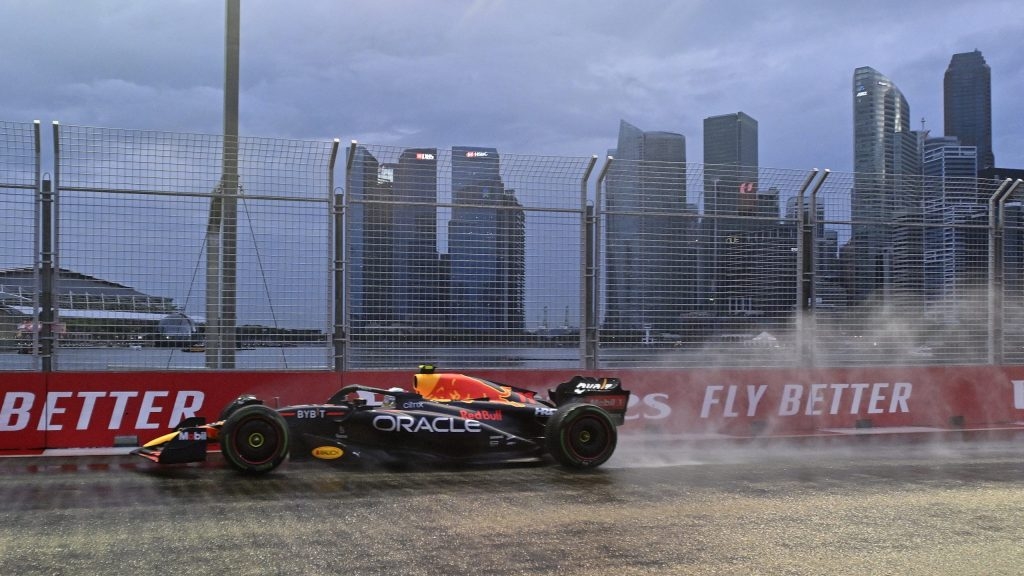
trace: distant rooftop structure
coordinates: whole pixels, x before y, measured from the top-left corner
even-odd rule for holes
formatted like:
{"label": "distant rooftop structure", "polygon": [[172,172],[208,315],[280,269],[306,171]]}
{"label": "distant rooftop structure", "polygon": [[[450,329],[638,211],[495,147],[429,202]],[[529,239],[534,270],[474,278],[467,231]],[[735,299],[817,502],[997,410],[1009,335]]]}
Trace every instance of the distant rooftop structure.
{"label": "distant rooftop structure", "polygon": [[[182,314],[182,310],[175,304],[172,298],[149,295],[127,286],[65,269],[60,269],[56,298],[60,316],[65,319],[115,320],[157,322],[173,314]],[[34,271],[31,267],[0,269],[0,308],[17,315],[32,316],[35,312],[37,289]],[[193,321],[201,323],[206,319],[192,316]]]}
{"label": "distant rooftop structure", "polygon": [[[55,299],[63,335],[62,339],[80,343],[89,342],[134,340],[161,341],[170,339],[176,342],[190,340],[203,319],[186,316],[171,298],[146,294],[128,286],[65,269],[59,269]],[[33,319],[39,312],[37,299],[39,289],[35,270],[30,267],[0,269],[0,341],[22,338],[36,330],[36,323]]]}
{"label": "distant rooftop structure", "polygon": [[[75,310],[131,311],[135,312],[166,313],[179,311],[171,298],[149,295],[124,285],[60,268],[56,294],[58,307],[62,309]],[[38,290],[34,268],[29,267],[0,269],[0,304],[8,306],[32,306]]]}

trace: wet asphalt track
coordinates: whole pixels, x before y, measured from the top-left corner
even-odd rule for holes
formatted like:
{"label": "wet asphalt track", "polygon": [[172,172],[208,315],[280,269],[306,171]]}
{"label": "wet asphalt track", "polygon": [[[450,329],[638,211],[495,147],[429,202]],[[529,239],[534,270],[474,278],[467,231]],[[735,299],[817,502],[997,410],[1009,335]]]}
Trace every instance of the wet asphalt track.
{"label": "wet asphalt track", "polygon": [[783,447],[778,441],[745,446],[714,444],[674,448],[624,438],[609,467],[583,474],[538,465],[452,470],[343,470],[319,463],[290,463],[264,478],[244,478],[225,468],[217,454],[206,464],[163,469],[131,456],[0,458],[0,574],[181,574],[399,574],[403,575],[578,574],[784,574],[929,575],[956,574],[1013,575],[1024,573],[1024,440],[933,444],[847,441],[838,444]]}

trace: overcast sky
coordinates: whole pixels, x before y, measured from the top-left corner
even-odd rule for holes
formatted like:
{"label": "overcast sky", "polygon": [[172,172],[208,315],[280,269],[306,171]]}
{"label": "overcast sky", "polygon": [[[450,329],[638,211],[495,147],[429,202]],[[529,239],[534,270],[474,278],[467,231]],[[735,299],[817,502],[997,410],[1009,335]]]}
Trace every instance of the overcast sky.
{"label": "overcast sky", "polygon": [[[503,153],[581,156],[602,155],[614,145],[620,118],[647,130],[678,131],[686,136],[689,162],[702,162],[702,119],[741,110],[758,119],[761,167],[852,169],[852,72],[857,66],[872,66],[893,80],[909,100],[915,129],[923,116],[933,135],[942,134],[942,80],[952,54],[980,49],[992,70],[994,150],[998,167],[1024,167],[1024,13],[1018,0],[784,1],[689,0],[680,2],[388,0],[242,0],[240,130],[243,136],[357,140],[363,143],[404,146],[496,145]],[[0,120],[213,133],[222,129],[225,8],[219,0],[0,0],[0,78]]]}

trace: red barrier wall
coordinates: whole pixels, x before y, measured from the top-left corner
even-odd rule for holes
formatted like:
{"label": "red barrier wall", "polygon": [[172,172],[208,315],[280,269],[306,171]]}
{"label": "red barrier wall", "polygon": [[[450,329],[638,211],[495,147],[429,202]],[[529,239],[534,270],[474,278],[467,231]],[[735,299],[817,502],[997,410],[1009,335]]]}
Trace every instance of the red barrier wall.
{"label": "red barrier wall", "polygon": [[0,425],[0,450],[41,449],[46,447],[45,433],[30,425],[31,421],[28,411],[34,408],[34,399],[46,396],[46,376],[40,373],[5,372],[0,375]]}
{"label": "red barrier wall", "polygon": [[[617,376],[632,394],[624,432],[733,436],[810,434],[861,427],[914,427],[949,428],[1024,427],[1024,366],[919,367],[788,369],[601,370],[589,374]],[[215,419],[223,406],[242,393],[254,393],[272,406],[323,401],[343,385],[358,383],[386,388],[411,385],[412,371],[290,372],[160,372],[4,373],[0,378],[0,451],[113,446],[118,436],[134,436],[143,442],[192,414]],[[474,375],[541,391],[586,370],[473,370]]]}

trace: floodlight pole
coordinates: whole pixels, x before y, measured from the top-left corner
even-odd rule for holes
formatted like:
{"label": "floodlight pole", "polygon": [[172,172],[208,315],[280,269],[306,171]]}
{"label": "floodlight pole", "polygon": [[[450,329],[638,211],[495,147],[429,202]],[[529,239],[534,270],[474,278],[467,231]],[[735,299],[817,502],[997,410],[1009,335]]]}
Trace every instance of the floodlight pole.
{"label": "floodlight pole", "polygon": [[222,166],[221,182],[212,199],[208,227],[207,254],[207,346],[206,367],[218,369],[231,369],[235,367],[237,300],[237,197],[239,189],[238,160],[239,151],[238,130],[239,97],[240,11],[240,0],[226,0],[224,112]]}

